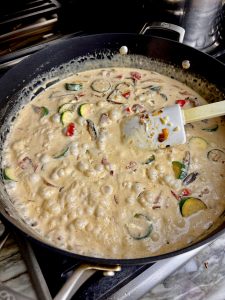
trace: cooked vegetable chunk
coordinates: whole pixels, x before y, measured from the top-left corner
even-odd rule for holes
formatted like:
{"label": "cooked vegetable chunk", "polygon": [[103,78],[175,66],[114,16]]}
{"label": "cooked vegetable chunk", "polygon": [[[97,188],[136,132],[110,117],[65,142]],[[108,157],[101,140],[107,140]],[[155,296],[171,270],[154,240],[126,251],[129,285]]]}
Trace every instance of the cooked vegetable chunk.
{"label": "cooked vegetable chunk", "polygon": [[204,202],[199,199],[191,197],[189,198],[184,198],[179,202],[180,209],[182,216],[187,217],[188,217],[198,212],[198,211],[206,209],[207,207]]}

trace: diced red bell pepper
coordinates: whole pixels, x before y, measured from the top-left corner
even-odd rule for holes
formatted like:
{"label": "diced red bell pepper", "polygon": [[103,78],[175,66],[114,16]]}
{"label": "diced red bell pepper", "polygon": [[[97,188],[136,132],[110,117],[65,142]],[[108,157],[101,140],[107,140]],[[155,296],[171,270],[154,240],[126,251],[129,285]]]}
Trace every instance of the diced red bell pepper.
{"label": "diced red bell pepper", "polygon": [[66,129],[65,135],[68,136],[73,136],[74,134],[75,128],[75,124],[73,123],[69,123]]}
{"label": "diced red bell pepper", "polygon": [[127,99],[129,98],[131,93],[129,92],[131,91],[127,91],[127,92],[122,93],[122,96]]}
{"label": "diced red bell pepper", "polygon": [[181,107],[182,107],[186,104],[188,100],[180,99],[182,100],[176,100],[176,102],[175,103],[179,105]]}
{"label": "diced red bell pepper", "polygon": [[189,196],[191,193],[192,192],[188,189],[186,188],[182,190],[181,195],[182,196]]}
{"label": "diced red bell pepper", "polygon": [[126,112],[131,113],[132,111],[130,107],[126,107],[125,110]]}

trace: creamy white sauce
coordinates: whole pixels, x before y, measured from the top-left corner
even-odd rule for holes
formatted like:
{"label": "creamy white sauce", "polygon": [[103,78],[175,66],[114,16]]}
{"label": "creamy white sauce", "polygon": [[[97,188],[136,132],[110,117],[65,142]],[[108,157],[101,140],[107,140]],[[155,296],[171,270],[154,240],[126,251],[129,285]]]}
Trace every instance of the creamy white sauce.
{"label": "creamy white sauce", "polygon": [[[131,147],[121,140],[121,122],[130,115],[136,114],[144,108],[147,111],[174,104],[178,100],[188,98],[183,109],[199,104],[206,104],[205,100],[188,87],[172,79],[151,71],[125,68],[93,70],[82,72],[61,81],[39,95],[22,109],[12,126],[4,146],[3,166],[13,172],[15,181],[5,180],[6,188],[19,213],[42,237],[47,239],[53,244],[76,253],[100,257],[119,258],[129,258],[155,255],[181,248],[194,241],[212,224],[225,209],[224,193],[225,189],[224,180],[225,173],[223,161],[213,161],[208,158],[209,151],[213,149],[225,150],[225,131],[224,124],[219,118],[186,126],[188,141],[185,145],[153,151]],[[191,196],[202,200],[208,209],[198,211],[187,218],[181,215],[178,201],[171,191],[178,196],[184,193],[184,189],[188,189]],[[188,173],[199,172],[195,180],[186,186],[181,179],[176,179],[172,165],[173,161],[183,162],[186,151],[190,152],[190,165]],[[69,122],[75,124],[74,133],[63,120],[59,109],[64,103],[69,103],[72,116]],[[196,147],[196,143],[190,142],[193,137],[203,138],[206,142],[202,147]],[[65,83],[76,83],[78,91],[70,91],[65,89]],[[212,127],[218,124],[218,130],[210,132],[203,130]],[[84,108],[84,112],[80,112],[80,106],[86,103],[90,104]],[[146,161],[154,155],[155,159],[147,165]],[[41,111],[42,106],[48,109],[48,113]],[[94,130],[89,124],[94,124]]]}

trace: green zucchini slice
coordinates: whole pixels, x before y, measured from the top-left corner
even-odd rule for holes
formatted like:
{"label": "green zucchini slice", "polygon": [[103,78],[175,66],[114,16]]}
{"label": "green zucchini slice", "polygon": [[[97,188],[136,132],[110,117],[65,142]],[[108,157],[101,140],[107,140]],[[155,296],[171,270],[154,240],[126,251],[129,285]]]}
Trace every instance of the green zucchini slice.
{"label": "green zucchini slice", "polygon": [[172,161],[172,165],[176,180],[177,179],[183,179],[185,178],[187,174],[187,170],[185,164],[181,163],[183,162],[176,161]]}
{"label": "green zucchini slice", "polygon": [[14,170],[12,168],[8,167],[4,169],[3,172],[3,178],[6,180],[16,181],[16,177],[14,173]]}
{"label": "green zucchini slice", "polygon": [[65,86],[66,90],[73,91],[80,91],[83,87],[84,86],[80,83],[66,83]]}
{"label": "green zucchini slice", "polygon": [[60,114],[66,111],[74,111],[76,106],[77,105],[73,102],[68,102],[70,103],[66,103],[60,106],[58,110],[58,114],[59,112]]}
{"label": "green zucchini slice", "polygon": [[219,126],[218,124],[215,124],[211,126],[206,128],[202,128],[203,131],[212,132],[217,131]]}
{"label": "green zucchini slice", "polygon": [[41,117],[47,116],[49,113],[49,112],[48,108],[47,108],[43,106],[41,108]]}
{"label": "green zucchini slice", "polygon": [[137,240],[141,240],[149,237],[153,229],[153,225],[151,220],[145,215],[140,213],[136,213],[138,214],[135,214],[129,224],[126,225],[127,230],[129,235],[134,239]]}
{"label": "green zucchini slice", "polygon": [[78,114],[84,118],[87,118],[90,113],[91,104],[87,103],[84,103],[80,105],[78,109]]}
{"label": "green zucchini slice", "polygon": [[191,147],[195,149],[201,150],[205,150],[208,146],[208,142],[203,138],[199,137],[192,137],[189,142]]}
{"label": "green zucchini slice", "polygon": [[63,125],[66,125],[73,121],[74,117],[74,113],[70,111],[66,111],[62,113],[61,116],[61,121]]}
{"label": "green zucchini slice", "polygon": [[128,100],[129,97],[127,97],[128,93],[130,94],[133,90],[133,86],[130,84],[126,82],[122,82],[118,84],[117,84],[114,90],[108,95],[107,100],[108,102],[116,104],[127,104]]}
{"label": "green zucchini slice", "polygon": [[179,203],[180,211],[183,217],[188,217],[196,213],[201,210],[207,209],[207,207],[205,203],[201,200],[197,198],[191,197],[187,198],[182,198],[180,202]]}
{"label": "green zucchini slice", "polygon": [[111,89],[111,85],[109,81],[104,79],[97,79],[92,82],[91,87],[95,92],[103,93],[107,92]]}
{"label": "green zucchini slice", "polygon": [[211,161],[216,162],[221,162],[225,161],[225,152],[219,149],[214,149],[210,150],[207,154],[207,158]]}
{"label": "green zucchini slice", "polygon": [[54,159],[57,159],[65,156],[69,149],[69,146],[66,147],[59,153],[53,156]]}

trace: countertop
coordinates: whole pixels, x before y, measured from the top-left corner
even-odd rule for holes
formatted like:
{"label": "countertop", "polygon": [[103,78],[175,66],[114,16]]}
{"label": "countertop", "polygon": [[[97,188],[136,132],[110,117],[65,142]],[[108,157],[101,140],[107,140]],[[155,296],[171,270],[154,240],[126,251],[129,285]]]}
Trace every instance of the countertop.
{"label": "countertop", "polygon": [[190,300],[225,300],[225,233],[222,236],[210,244],[184,265],[162,282],[155,287],[140,300]]}
{"label": "countertop", "polygon": [[[224,300],[225,298],[225,234],[224,234],[205,248],[185,265],[179,269],[160,284],[155,287],[143,297],[140,300],[190,300]],[[25,264],[22,258],[18,245],[11,235],[0,252],[0,282],[23,295],[32,299],[40,299],[37,295],[33,287]]]}

